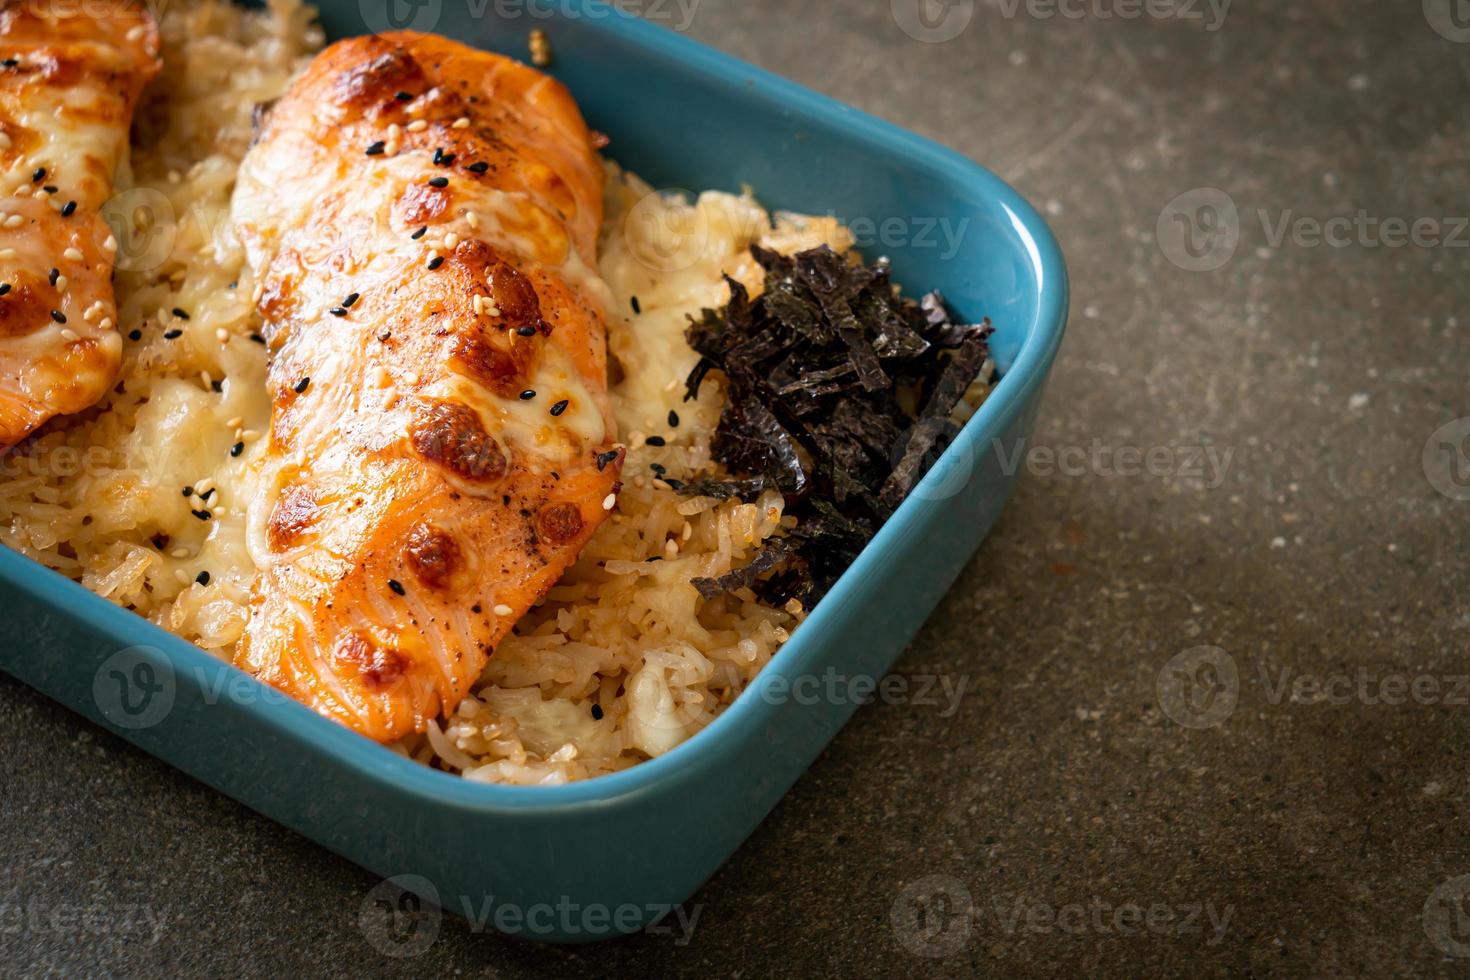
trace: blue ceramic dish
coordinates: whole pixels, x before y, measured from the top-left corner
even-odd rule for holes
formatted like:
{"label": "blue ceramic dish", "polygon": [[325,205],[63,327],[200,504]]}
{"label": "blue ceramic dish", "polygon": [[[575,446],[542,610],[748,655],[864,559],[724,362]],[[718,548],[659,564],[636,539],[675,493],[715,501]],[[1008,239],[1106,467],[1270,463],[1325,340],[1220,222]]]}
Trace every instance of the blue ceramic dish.
{"label": "blue ceramic dish", "polygon": [[[994,393],[926,479],[746,693],[705,731],[666,755],[616,775],[556,788],[520,788],[477,785],[412,763],[313,714],[191,645],[13,553],[0,548],[0,587],[14,627],[0,645],[1,668],[167,762],[382,876],[394,876],[458,915],[487,907],[605,910],[601,915],[502,916],[489,924],[551,941],[577,941],[640,928],[667,906],[684,901],[735,851],[847,720],[857,705],[787,696],[802,675],[883,676],[997,520],[1015,482],[1011,448],[1028,436],[1064,330],[1069,294],[1062,255],[1040,216],[997,177],[954,152],[669,32],[582,0],[560,0],[511,21],[472,18],[469,5],[426,3],[435,22],[415,25],[521,57],[530,27],[546,29],[556,54],[554,73],[569,85],[593,127],[612,135],[611,155],[659,187],[755,189],[765,205],[879,223],[892,217],[907,222],[908,242],[867,248],[890,255],[900,283],[942,290],[960,321],[989,316],[998,328],[992,344],[1002,377]],[[322,5],[329,38],[379,28],[351,1]],[[920,226],[946,218],[965,231],[951,250],[942,236],[920,236]]]}

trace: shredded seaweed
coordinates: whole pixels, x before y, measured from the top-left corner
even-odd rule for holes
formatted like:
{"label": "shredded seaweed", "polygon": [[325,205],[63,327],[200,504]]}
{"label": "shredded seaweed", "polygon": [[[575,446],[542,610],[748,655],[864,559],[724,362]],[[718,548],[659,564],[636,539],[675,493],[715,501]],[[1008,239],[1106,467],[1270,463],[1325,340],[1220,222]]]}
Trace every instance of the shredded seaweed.
{"label": "shredded seaweed", "polygon": [[987,359],[991,324],[955,324],[937,290],[913,301],[894,287],[886,260],[870,266],[853,263],[825,246],[788,257],[755,246],[751,253],[765,271],[764,290],[754,300],[740,283],[727,278],[732,299],[723,310],[705,310],[687,329],[688,342],[701,357],[687,379],[685,400],[694,399],[711,371],[724,374],[727,401],[712,443],[713,456],[729,470],[729,478],[698,480],[681,487],[685,494],[751,500],[770,487],[781,489],[798,524],[787,536],[775,538],[747,565],[718,578],[700,578],[693,583],[707,599],[747,587],[777,605],[795,597],[811,605],[827,592],[959,432],[952,414]]}

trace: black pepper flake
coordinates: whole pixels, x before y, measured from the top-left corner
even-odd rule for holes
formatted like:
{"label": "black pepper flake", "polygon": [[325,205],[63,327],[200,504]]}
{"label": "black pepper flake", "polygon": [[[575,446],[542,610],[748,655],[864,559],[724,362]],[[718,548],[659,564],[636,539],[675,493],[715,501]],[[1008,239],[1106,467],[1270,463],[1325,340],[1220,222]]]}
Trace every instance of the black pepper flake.
{"label": "black pepper flake", "polygon": [[253,332],[250,336],[250,340],[263,346],[266,342],[265,338],[259,332]]}
{"label": "black pepper flake", "polygon": [[630,303],[631,308],[635,315],[641,315],[641,303],[636,295],[631,297]]}
{"label": "black pepper flake", "polygon": [[467,169],[471,172],[478,174],[483,174],[487,172],[489,168],[488,162],[480,161],[468,166]]}
{"label": "black pepper flake", "polygon": [[344,299],[341,305],[345,308],[350,308],[357,302],[360,297],[360,294],[356,292],[352,292]]}
{"label": "black pepper flake", "polygon": [[532,337],[536,335],[537,331],[535,327],[529,326],[524,326],[517,328],[516,333],[522,337]]}
{"label": "black pepper flake", "polygon": [[132,329],[128,335],[129,339],[136,342],[142,338],[142,331],[138,329]]}
{"label": "black pepper flake", "polygon": [[52,319],[59,324],[64,324],[68,321],[66,317],[60,310],[51,310],[50,313]]}
{"label": "black pepper flake", "polygon": [[70,217],[75,211],[77,207],[77,202],[74,200],[70,200],[60,209],[60,213],[63,218]]}
{"label": "black pepper flake", "polygon": [[680,418],[677,412],[671,409],[668,414],[668,425],[672,428],[677,428],[680,424]]}
{"label": "black pepper flake", "polygon": [[32,175],[32,183],[40,183],[45,177],[47,172],[45,168],[42,167],[35,170]]}
{"label": "black pepper flake", "polygon": [[195,518],[201,521],[208,521],[212,519],[212,514],[207,510],[192,510],[191,513]]}
{"label": "black pepper flake", "polygon": [[179,319],[187,321],[190,319],[190,314],[186,311],[175,306],[171,311],[173,316]]}
{"label": "black pepper flake", "polygon": [[10,292],[12,287],[10,283],[0,283],[0,297]]}
{"label": "black pepper flake", "polygon": [[394,579],[390,579],[388,582],[388,587],[396,594],[400,596],[406,596],[406,590],[400,582]]}
{"label": "black pepper flake", "polygon": [[596,454],[596,462],[599,472],[604,471],[609,464],[616,460],[619,454],[616,450]]}
{"label": "black pepper flake", "polygon": [[230,452],[230,457],[239,457],[244,451],[244,442],[238,442],[231,447]]}
{"label": "black pepper flake", "polygon": [[420,239],[427,233],[427,226],[423,226],[411,234],[411,239],[416,240]]}
{"label": "black pepper flake", "polygon": [[305,392],[309,386],[311,381],[310,376],[304,377],[294,386],[294,389],[297,394],[301,394]]}
{"label": "black pepper flake", "polygon": [[564,399],[557,402],[550,408],[550,414],[554,417],[560,417],[566,411],[569,406],[569,400]]}
{"label": "black pepper flake", "polygon": [[594,703],[591,708],[591,714],[594,720],[602,720],[604,716],[604,711],[600,705]]}
{"label": "black pepper flake", "polygon": [[527,389],[519,393],[519,398],[524,401],[533,400],[536,396],[536,391],[532,389]]}
{"label": "black pepper flake", "polygon": [[381,155],[385,150],[385,142],[380,140],[372,143],[365,149],[365,154],[369,156]]}
{"label": "black pepper flake", "polygon": [[182,335],[182,330],[178,329],[172,329],[167,331],[163,334],[163,338],[167,340],[172,340],[177,338]]}
{"label": "black pepper flake", "polygon": [[198,585],[205,586],[209,584],[211,577],[209,571],[201,571],[195,580]]}
{"label": "black pepper flake", "polygon": [[660,436],[655,435],[647,437],[646,444],[655,448],[664,447],[666,444],[666,440]]}
{"label": "black pepper flake", "polygon": [[54,287],[59,279],[60,275],[59,269],[52,267],[48,274],[48,280],[50,285]]}
{"label": "black pepper flake", "polygon": [[440,176],[433,178],[428,181],[429,186],[441,189],[447,187],[449,182],[447,177]]}
{"label": "black pepper flake", "polygon": [[328,312],[332,315],[339,317],[345,317],[349,311],[344,307],[339,306],[328,309]]}
{"label": "black pepper flake", "polygon": [[406,91],[400,91],[395,94],[395,99],[399,101],[410,101],[415,98],[414,94]]}
{"label": "black pepper flake", "polygon": [[444,261],[444,256],[435,256],[428,262],[427,267],[429,271],[434,271],[441,267]]}

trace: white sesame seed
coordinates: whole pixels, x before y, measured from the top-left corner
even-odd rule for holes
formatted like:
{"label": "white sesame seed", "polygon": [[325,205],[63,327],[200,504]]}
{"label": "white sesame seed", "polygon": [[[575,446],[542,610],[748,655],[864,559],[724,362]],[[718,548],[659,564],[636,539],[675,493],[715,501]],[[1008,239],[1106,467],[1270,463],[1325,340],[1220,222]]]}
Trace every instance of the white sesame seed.
{"label": "white sesame seed", "polygon": [[126,39],[130,42],[135,42],[141,40],[144,36],[146,32],[146,28],[142,25],[137,25],[130,29],[126,35]]}
{"label": "white sesame seed", "polygon": [[16,228],[24,222],[24,217],[16,213],[8,216],[0,224],[7,228]]}
{"label": "white sesame seed", "polygon": [[74,343],[80,339],[79,335],[73,330],[69,328],[63,328],[60,332],[62,338],[68,342]]}
{"label": "white sesame seed", "polygon": [[469,127],[471,121],[466,117],[460,117],[452,123],[452,128],[457,129],[464,129]]}
{"label": "white sesame seed", "polygon": [[693,532],[692,524],[686,520],[683,525],[680,537],[682,541],[688,542],[691,539]]}
{"label": "white sesame seed", "polygon": [[54,287],[60,292],[64,292],[67,288],[69,280],[65,275],[58,276]]}
{"label": "white sesame seed", "polygon": [[194,488],[197,494],[202,496],[214,487],[214,481],[210,478],[207,478],[194,484]]}
{"label": "white sesame seed", "polygon": [[240,434],[240,439],[247,442],[254,441],[260,437],[260,432],[252,429],[246,429]]}
{"label": "white sesame seed", "polygon": [[451,250],[456,247],[460,240],[458,235],[451,231],[445,236],[445,248]]}
{"label": "white sesame seed", "polygon": [[[97,319],[101,311],[98,304],[94,303],[93,305],[88,307],[83,313],[83,319],[87,322],[92,322]],[[60,282],[62,277],[58,277],[58,286]]]}
{"label": "white sesame seed", "polygon": [[100,329],[109,330],[114,326],[114,322],[111,317],[104,317],[98,325]]}
{"label": "white sesame seed", "polygon": [[202,371],[200,374],[200,378],[205,388],[209,388],[212,387],[213,378],[208,371]]}
{"label": "white sesame seed", "polygon": [[0,249],[0,260],[14,260],[17,256],[17,251],[13,248]]}
{"label": "white sesame seed", "polygon": [[28,197],[34,188],[29,184],[19,184],[13,192],[13,196],[20,197]]}
{"label": "white sesame seed", "polygon": [[472,303],[475,315],[479,315],[483,314],[484,308],[484,298],[477,294],[472,297]]}
{"label": "white sesame seed", "polygon": [[679,552],[679,544],[675,539],[670,539],[665,542],[664,550],[666,557],[673,559]]}
{"label": "white sesame seed", "polygon": [[480,219],[477,213],[473,211],[469,211],[465,213],[465,220],[471,229],[478,229],[480,226]]}
{"label": "white sesame seed", "polygon": [[417,119],[410,123],[406,128],[408,132],[421,132],[427,129],[428,125],[426,121],[422,119]]}
{"label": "white sesame seed", "polygon": [[225,425],[227,428],[236,429],[242,426],[244,421],[242,417],[236,416],[226,421]]}
{"label": "white sesame seed", "polygon": [[116,250],[118,246],[115,236],[109,235],[107,239],[103,241],[103,248],[107,251],[111,252]]}
{"label": "white sesame seed", "polygon": [[252,304],[258,304],[263,296],[264,287],[264,283],[260,282],[255,285],[252,295]]}
{"label": "white sesame seed", "polygon": [[604,511],[610,511],[616,506],[617,500],[616,494],[610,492],[604,499],[602,504]]}
{"label": "white sesame seed", "polygon": [[504,604],[499,604],[494,607],[494,613],[498,616],[503,617],[512,615],[514,611],[512,607]]}
{"label": "white sesame seed", "polygon": [[395,123],[388,126],[388,138],[391,140],[397,140],[401,139],[402,131],[401,127]]}
{"label": "white sesame seed", "polygon": [[499,317],[501,314],[501,309],[491,301],[487,299],[486,312],[489,315],[493,317]]}
{"label": "white sesame seed", "polygon": [[182,569],[175,569],[175,578],[182,584],[186,585],[191,581],[186,571]]}
{"label": "white sesame seed", "polygon": [[185,548],[178,548],[171,551],[171,556],[176,559],[185,559],[189,557],[189,551]]}
{"label": "white sesame seed", "polygon": [[82,252],[78,249],[74,247],[69,247],[63,252],[63,256],[67,259],[73,261],[81,261],[84,257]]}
{"label": "white sesame seed", "polygon": [[218,328],[216,331],[216,337],[219,344],[224,345],[228,344],[230,337],[229,332],[223,328]]}
{"label": "white sesame seed", "polygon": [[672,489],[671,485],[664,481],[665,480],[655,478],[651,482],[654,488],[661,491],[667,491]]}

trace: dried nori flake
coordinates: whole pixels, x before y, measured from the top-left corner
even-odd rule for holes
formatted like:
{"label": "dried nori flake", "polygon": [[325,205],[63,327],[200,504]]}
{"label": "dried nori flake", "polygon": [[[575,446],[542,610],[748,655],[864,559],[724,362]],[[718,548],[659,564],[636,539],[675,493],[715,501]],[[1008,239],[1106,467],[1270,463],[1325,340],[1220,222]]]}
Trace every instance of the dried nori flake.
{"label": "dried nori flake", "polygon": [[746,586],[778,605],[793,597],[814,603],[829,589],[959,432],[951,414],[987,359],[990,324],[955,324],[937,290],[915,300],[900,295],[887,262],[857,265],[825,246],[787,257],[754,245],[750,251],[765,273],[762,294],[753,300],[742,284],[729,278],[730,303],[690,321],[686,338],[700,357],[686,380],[685,401],[695,399],[711,371],[722,373],[727,401],[710,448],[729,476],[671,485],[690,495],[751,501],[773,486],[787,496],[787,513],[798,518],[795,529],[769,543],[745,568],[694,584],[708,599]]}

